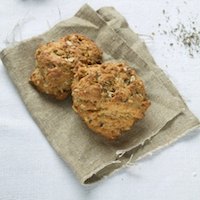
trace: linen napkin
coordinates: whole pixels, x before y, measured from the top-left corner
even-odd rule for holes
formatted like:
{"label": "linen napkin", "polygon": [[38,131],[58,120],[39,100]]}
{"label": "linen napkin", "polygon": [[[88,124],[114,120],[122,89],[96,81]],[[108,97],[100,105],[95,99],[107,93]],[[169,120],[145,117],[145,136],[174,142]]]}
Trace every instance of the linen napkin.
{"label": "linen napkin", "polygon": [[[132,163],[145,155],[171,143],[187,133],[191,129],[199,126],[199,121],[189,110],[176,89],[160,68],[155,63],[142,40],[129,27],[125,19],[112,7],[101,8],[96,12],[88,5],[84,5],[72,18],[62,21],[45,33],[25,41],[15,44],[5,49],[1,53],[1,58],[24,103],[32,116],[51,145],[57,153],[71,168],[79,179],[81,183],[85,184],[94,182],[109,174],[115,170],[124,166],[128,163]],[[146,113],[145,118],[137,123],[121,140],[116,143],[112,143],[104,141],[93,133],[87,127],[77,114],[71,109],[72,101],[70,97],[65,101],[59,102],[37,92],[28,82],[29,77],[35,66],[34,54],[39,45],[54,40],[71,33],[82,33],[94,40],[104,53],[104,60],[122,59],[129,63],[137,72],[142,78],[145,84],[147,93],[152,104]]]}

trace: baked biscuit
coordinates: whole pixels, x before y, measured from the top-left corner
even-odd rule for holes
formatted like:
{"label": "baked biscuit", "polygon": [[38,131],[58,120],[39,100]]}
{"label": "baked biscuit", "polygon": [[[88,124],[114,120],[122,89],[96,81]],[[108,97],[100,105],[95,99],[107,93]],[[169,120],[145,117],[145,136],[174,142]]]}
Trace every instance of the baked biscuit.
{"label": "baked biscuit", "polygon": [[32,74],[30,78],[30,82],[41,92],[52,95],[57,99],[62,100],[66,98],[70,92],[71,88],[71,85],[74,73],[73,72],[78,66],[80,64],[85,64],[89,65],[99,63],[101,63],[102,56],[102,52],[93,41],[86,37],[80,34],[71,34],[62,38],[55,42],[50,42],[39,47],[36,51],[35,57],[36,59],[36,67]]}
{"label": "baked biscuit", "polygon": [[144,113],[150,105],[150,102],[147,98],[145,91],[144,84],[138,76],[133,68],[122,62],[114,63],[110,62],[108,63],[98,64],[88,67],[84,66],[79,68],[76,73],[72,85],[73,108],[81,117],[85,122],[90,129],[99,134],[111,140],[116,139],[123,134],[123,131],[129,130],[132,126],[136,122],[144,117]]}

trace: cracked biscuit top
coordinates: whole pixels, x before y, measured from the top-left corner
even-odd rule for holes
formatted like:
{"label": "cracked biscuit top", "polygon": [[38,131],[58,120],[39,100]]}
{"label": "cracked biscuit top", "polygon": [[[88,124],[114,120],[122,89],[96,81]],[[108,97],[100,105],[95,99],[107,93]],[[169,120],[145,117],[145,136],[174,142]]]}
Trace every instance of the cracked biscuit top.
{"label": "cracked biscuit top", "polygon": [[30,78],[30,82],[40,91],[55,97],[57,99],[64,100],[70,92],[72,80],[74,75],[73,71],[81,64],[91,65],[92,64],[101,63],[102,56],[102,52],[97,46],[94,42],[85,36],[80,34],[71,34],[62,38],[57,41],[48,43],[40,46],[36,51],[35,57],[36,59],[36,67],[32,74]]}
{"label": "cracked biscuit top", "polygon": [[80,115],[90,129],[99,134],[111,140],[116,139],[123,134],[123,131],[129,130],[135,122],[144,118],[144,113],[150,105],[150,102],[147,98],[143,81],[138,76],[133,68],[122,62],[110,62],[108,63],[98,64],[88,67],[85,66],[79,67],[74,77],[72,85],[73,107],[76,112]]}

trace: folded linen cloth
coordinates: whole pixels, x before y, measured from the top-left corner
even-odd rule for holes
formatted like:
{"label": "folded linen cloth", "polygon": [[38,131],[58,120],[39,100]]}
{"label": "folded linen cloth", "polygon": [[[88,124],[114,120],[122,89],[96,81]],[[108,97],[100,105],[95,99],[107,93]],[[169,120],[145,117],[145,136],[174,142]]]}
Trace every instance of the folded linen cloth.
{"label": "folded linen cloth", "polygon": [[[60,22],[47,32],[36,37],[21,42],[5,49],[1,53],[1,58],[10,76],[27,108],[45,136],[51,145],[62,159],[70,166],[79,179],[84,184],[91,183],[101,179],[104,176],[123,166],[127,163],[131,163],[155,150],[171,143],[187,133],[191,129],[199,126],[199,121],[189,110],[176,89],[160,68],[156,65],[145,44],[129,27],[126,21],[114,8],[108,7],[99,9],[96,13],[89,5],[84,5],[71,19],[65,20]],[[39,45],[75,32],[84,34],[95,41],[104,53],[104,60],[119,59],[123,59],[136,69],[137,73],[141,76],[146,86],[147,93],[152,103],[146,114],[145,118],[139,122],[130,130],[125,139],[116,143],[109,143],[102,140],[94,134],[87,127],[77,114],[71,108],[72,103],[70,98],[64,102],[58,102],[47,97],[37,92],[28,82],[29,77],[35,66],[34,53]]]}

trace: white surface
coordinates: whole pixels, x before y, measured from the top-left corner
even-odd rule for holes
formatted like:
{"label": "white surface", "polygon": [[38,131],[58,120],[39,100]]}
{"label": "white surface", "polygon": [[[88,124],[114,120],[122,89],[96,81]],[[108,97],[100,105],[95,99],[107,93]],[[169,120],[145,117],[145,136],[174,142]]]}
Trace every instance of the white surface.
{"label": "white surface", "polygon": [[[0,65],[0,200],[38,200],[72,200],[93,199],[98,200],[102,199],[117,200],[125,199],[150,200],[200,200],[200,130],[198,129],[169,147],[151,156],[140,161],[134,166],[121,170],[108,178],[91,186],[81,186],[69,168],[56,154],[49,145],[44,137],[30,116],[22,102],[14,86],[11,82],[1,62]],[[127,1],[110,0],[92,1],[87,1],[93,8],[97,9],[103,6],[113,6],[123,14],[128,21],[130,26],[140,33],[149,35],[153,32],[156,34],[154,40],[144,37],[156,61],[168,75],[183,96],[191,110],[200,118],[200,54],[191,59],[183,48],[176,45],[172,48],[169,47],[170,40],[174,42],[170,36],[158,34],[158,23],[165,24],[165,18],[162,12],[163,8],[171,18],[170,25],[172,25],[179,20],[186,24],[189,18],[197,18],[200,26],[199,10],[200,6],[200,1],[190,0],[183,1],[173,0],[141,0]],[[5,42],[24,39],[41,33],[47,30],[60,20],[71,17],[86,1],[60,0],[0,0],[0,13],[1,17],[0,26],[0,49],[6,46]],[[179,15],[177,12],[177,8],[181,11]],[[15,37],[10,33],[14,32]]]}

